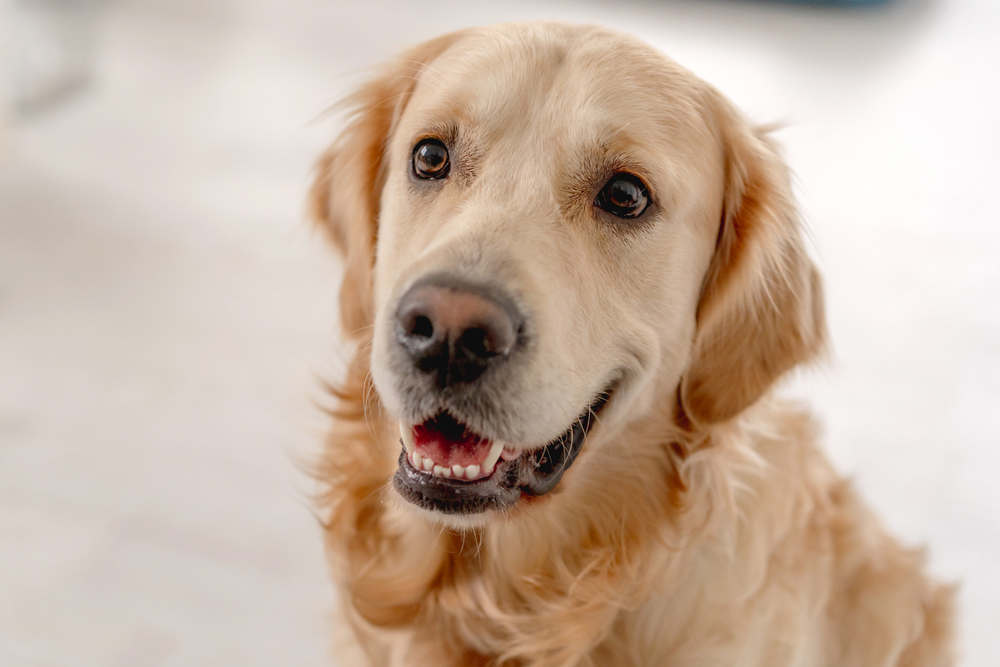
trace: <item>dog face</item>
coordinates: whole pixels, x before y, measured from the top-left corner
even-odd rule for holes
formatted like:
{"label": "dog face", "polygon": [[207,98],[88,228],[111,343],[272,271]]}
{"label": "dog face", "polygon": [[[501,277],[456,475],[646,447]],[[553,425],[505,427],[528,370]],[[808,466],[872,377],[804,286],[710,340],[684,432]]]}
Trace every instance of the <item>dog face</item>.
{"label": "dog face", "polygon": [[599,29],[537,24],[509,25],[448,35],[413,49],[357,94],[355,120],[323,158],[312,194],[314,211],[347,259],[340,304],[345,330],[371,335],[371,375],[383,406],[399,424],[401,446],[394,486],[403,498],[443,518],[456,515],[487,521],[491,513],[553,490],[583,448],[626,448],[630,443],[614,439],[624,424],[655,413],[709,423],[730,418],[754,401],[781,373],[815,353],[823,334],[818,281],[800,242],[784,169],[767,140],[754,133],[713,89],[645,45]]}

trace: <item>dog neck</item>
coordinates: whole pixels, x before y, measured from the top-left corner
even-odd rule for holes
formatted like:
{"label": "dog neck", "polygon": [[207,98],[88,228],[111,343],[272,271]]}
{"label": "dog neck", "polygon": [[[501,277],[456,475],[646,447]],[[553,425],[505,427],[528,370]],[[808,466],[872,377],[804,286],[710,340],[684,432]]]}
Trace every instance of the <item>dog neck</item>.
{"label": "dog neck", "polygon": [[365,404],[366,360],[355,360],[343,389],[335,390],[334,439],[315,473],[327,488],[318,500],[326,512],[324,527],[333,572],[355,632],[371,638],[366,647],[384,645],[387,636],[406,635],[407,658],[425,654],[424,664],[437,664],[434,651],[447,645],[449,655],[464,654],[464,664],[477,664],[478,657],[510,653],[553,656],[552,664],[565,664],[606,635],[616,618],[652,594],[670,602],[671,613],[682,619],[685,606],[704,604],[703,578],[691,574],[717,560],[714,571],[731,573],[734,598],[762,563],[730,562],[732,553],[770,553],[766,544],[755,550],[738,542],[777,539],[744,525],[746,497],[757,501],[780,492],[782,497],[771,500],[770,526],[783,526],[779,514],[795,512],[794,488],[758,488],[768,434],[754,430],[754,419],[738,419],[705,430],[678,423],[672,400],[664,399],[664,408],[587,445],[560,485],[546,496],[530,499],[508,515],[493,516],[484,526],[462,530],[447,528],[404,502],[390,489],[398,455],[397,428],[376,403]]}

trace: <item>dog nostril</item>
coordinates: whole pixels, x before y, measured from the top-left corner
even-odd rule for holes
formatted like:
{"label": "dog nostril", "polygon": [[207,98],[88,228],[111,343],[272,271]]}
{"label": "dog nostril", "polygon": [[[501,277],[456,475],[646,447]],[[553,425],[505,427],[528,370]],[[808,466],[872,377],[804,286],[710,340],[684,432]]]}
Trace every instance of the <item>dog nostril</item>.
{"label": "dog nostril", "polygon": [[431,338],[434,333],[434,327],[432,322],[429,317],[422,315],[418,315],[413,320],[409,329],[408,334],[414,337],[421,338]]}
{"label": "dog nostril", "polygon": [[462,333],[458,341],[458,347],[475,357],[483,359],[494,354],[486,330],[480,327],[474,327],[468,329]]}

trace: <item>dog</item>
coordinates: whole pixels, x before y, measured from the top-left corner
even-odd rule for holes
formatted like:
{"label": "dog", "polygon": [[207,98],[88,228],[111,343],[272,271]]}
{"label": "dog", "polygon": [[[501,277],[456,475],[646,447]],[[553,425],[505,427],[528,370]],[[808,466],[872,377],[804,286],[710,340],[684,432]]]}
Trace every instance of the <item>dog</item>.
{"label": "dog", "polygon": [[352,112],[341,135],[319,159],[309,196],[310,210],[344,260],[339,319],[355,351],[334,397],[332,431],[317,467],[326,548],[357,661],[375,665],[943,666],[953,664],[953,588],[926,577],[920,552],[898,545],[817,448],[817,426],[806,410],[772,396],[775,383],[791,369],[823,357],[826,332],[821,280],[805,246],[786,167],[767,128],[754,127],[715,89],[639,40],[596,27],[532,22],[463,30],[417,45],[388,64],[346,101]]}

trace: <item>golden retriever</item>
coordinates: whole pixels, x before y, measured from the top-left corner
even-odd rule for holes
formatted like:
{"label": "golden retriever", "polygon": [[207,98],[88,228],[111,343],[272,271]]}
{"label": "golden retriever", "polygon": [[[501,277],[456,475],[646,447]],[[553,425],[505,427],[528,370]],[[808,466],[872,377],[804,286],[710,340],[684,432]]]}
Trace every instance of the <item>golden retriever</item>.
{"label": "golden retriever", "polygon": [[642,42],[603,29],[537,22],[471,29],[437,38],[403,53],[350,98],[350,123],[320,160],[310,197],[311,211],[345,258],[339,308],[345,334],[358,345],[345,379],[335,390],[334,426],[319,467],[326,542],[357,661],[378,665],[938,666],[952,664],[952,589],[925,578],[919,553],[898,545],[816,447],[816,426],[807,412],[767,395],[783,373],[820,355],[826,334],[820,278],[804,247],[786,167],[767,131],[753,126],[716,90]]}

